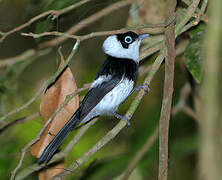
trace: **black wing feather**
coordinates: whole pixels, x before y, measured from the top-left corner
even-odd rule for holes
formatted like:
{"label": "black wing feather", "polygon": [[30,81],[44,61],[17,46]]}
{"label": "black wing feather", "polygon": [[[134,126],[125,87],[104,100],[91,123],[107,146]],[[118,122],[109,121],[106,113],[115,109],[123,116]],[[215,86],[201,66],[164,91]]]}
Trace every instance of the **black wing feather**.
{"label": "black wing feather", "polygon": [[81,120],[99,103],[105,95],[111,91],[120,81],[122,77],[119,76],[119,75],[115,75],[117,76],[112,77],[112,79],[108,81],[105,81],[96,87],[91,88],[85,97],[84,98],[80,106],[80,114]]}

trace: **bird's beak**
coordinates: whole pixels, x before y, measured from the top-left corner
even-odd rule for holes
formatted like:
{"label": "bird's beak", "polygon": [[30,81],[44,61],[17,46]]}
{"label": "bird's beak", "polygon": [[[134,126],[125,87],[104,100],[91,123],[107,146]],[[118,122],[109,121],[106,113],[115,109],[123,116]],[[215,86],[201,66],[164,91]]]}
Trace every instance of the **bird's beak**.
{"label": "bird's beak", "polygon": [[141,40],[149,36],[149,34],[141,34],[143,35],[139,35],[138,40]]}

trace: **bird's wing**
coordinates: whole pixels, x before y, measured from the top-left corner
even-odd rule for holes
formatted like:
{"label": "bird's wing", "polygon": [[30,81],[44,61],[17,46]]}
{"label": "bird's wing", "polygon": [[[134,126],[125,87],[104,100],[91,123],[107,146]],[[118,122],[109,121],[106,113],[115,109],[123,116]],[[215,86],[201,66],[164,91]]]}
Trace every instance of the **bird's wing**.
{"label": "bird's wing", "polygon": [[98,85],[94,87],[92,87],[84,98],[80,106],[80,118],[81,120],[97,105],[107,93],[109,93],[113,88],[117,86],[117,84],[121,81],[122,77],[122,75],[118,74],[119,75],[114,75],[110,80],[106,81],[104,81]]}

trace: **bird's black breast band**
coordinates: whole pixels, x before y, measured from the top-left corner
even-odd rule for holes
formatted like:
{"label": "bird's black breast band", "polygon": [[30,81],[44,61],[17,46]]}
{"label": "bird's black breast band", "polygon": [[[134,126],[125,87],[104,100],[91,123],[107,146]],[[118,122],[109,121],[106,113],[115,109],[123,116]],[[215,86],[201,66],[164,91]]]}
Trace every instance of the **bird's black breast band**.
{"label": "bird's black breast band", "polygon": [[109,75],[119,75],[121,78],[123,75],[128,79],[134,81],[136,81],[137,77],[138,69],[139,64],[134,61],[130,59],[122,58],[117,58],[107,55],[107,58],[98,72],[98,73],[95,79],[97,79],[99,76],[104,75],[108,76]]}

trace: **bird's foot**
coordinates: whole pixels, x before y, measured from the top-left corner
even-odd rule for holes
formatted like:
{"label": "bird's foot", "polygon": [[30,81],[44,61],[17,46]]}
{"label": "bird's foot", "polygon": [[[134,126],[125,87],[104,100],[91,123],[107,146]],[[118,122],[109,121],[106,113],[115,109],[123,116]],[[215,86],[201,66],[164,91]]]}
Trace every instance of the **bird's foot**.
{"label": "bird's foot", "polygon": [[147,94],[150,90],[149,85],[146,83],[140,85],[134,88],[136,89],[134,90],[139,91],[141,89],[143,89]]}
{"label": "bird's foot", "polygon": [[116,118],[120,119],[125,120],[128,126],[130,126],[130,121],[129,120],[126,116],[122,116],[114,112],[113,113],[113,114]]}

